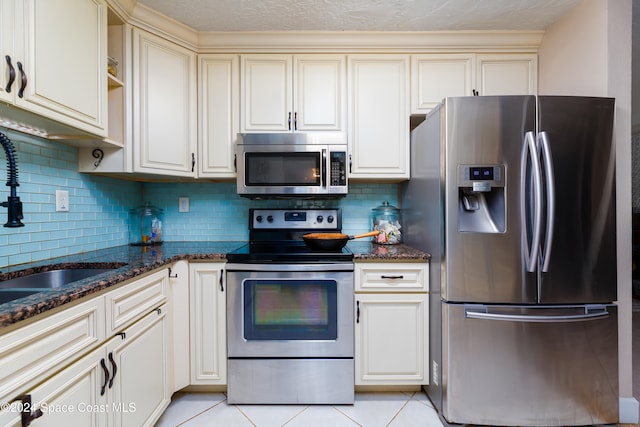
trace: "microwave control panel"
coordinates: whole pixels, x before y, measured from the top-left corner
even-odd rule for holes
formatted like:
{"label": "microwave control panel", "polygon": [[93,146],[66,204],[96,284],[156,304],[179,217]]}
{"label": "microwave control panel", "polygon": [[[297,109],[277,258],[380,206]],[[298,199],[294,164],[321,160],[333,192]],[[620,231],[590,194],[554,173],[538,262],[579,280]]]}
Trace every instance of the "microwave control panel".
{"label": "microwave control panel", "polygon": [[343,151],[339,152],[330,152],[330,186],[347,186],[346,178],[347,174],[346,161],[346,152]]}

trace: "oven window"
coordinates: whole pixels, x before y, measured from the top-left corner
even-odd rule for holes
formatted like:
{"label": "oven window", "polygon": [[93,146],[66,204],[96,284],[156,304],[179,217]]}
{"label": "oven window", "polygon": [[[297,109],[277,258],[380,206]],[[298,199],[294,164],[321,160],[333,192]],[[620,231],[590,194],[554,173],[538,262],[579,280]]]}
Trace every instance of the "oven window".
{"label": "oven window", "polygon": [[244,282],[244,336],[248,340],[337,340],[337,283],[332,280],[282,280],[248,280]]}
{"label": "oven window", "polygon": [[266,185],[289,186],[319,186],[321,182],[320,171],[320,154],[317,152],[289,152],[285,153],[245,153],[245,185],[250,186],[262,186]]}

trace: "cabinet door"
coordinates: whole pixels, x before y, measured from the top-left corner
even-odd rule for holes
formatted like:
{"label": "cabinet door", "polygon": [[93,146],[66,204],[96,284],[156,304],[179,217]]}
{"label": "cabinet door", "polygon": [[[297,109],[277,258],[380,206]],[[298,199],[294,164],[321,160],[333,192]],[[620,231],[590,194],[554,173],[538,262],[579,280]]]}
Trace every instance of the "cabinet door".
{"label": "cabinet door", "polygon": [[112,426],[153,426],[170,402],[169,355],[167,305],[153,311],[140,321],[124,331],[125,336],[115,337],[108,347],[108,358],[114,383],[111,391],[110,414],[113,420]]}
{"label": "cabinet door", "polygon": [[428,309],[428,293],[407,294],[356,294],[356,344],[355,351],[356,385],[403,385],[428,383],[428,342],[427,335]]}
{"label": "cabinet door", "polygon": [[294,131],[338,131],[343,130],[345,121],[346,87],[345,57],[340,55],[300,55],[294,57],[295,66],[294,110]]}
{"label": "cabinet door", "polygon": [[234,146],[239,130],[239,59],[237,55],[199,55],[199,92],[201,96],[199,103],[199,155],[198,176],[216,178],[235,178],[234,157]]}
{"label": "cabinet door", "polygon": [[[107,46],[106,42],[107,20],[107,9],[104,0],[20,0],[22,15],[18,14],[14,34],[16,44],[14,66],[20,61],[23,65],[27,83],[22,97],[15,97],[15,103],[20,107],[101,136],[107,136],[107,91],[106,68]],[[16,79],[20,81],[21,73],[16,69]],[[19,85],[15,82],[16,91]]]}
{"label": "cabinet door", "polygon": [[292,65],[293,59],[291,55],[255,55],[253,56],[243,56],[241,62],[241,96],[242,101],[241,124],[242,132],[273,131],[289,131],[293,129],[292,93],[293,84]]}
{"label": "cabinet door", "polygon": [[133,74],[134,150],[134,167],[136,172],[191,177],[195,176],[196,120],[196,54],[162,38],[134,27]]}
{"label": "cabinet door", "polygon": [[9,70],[10,68],[5,57],[9,56],[15,71],[16,66],[14,63],[15,59],[13,53],[13,37],[15,17],[15,0],[0,0],[0,52],[1,56],[0,61],[0,100],[8,102],[12,102],[13,98],[13,92],[7,92],[7,86],[9,82],[10,74]]}
{"label": "cabinet door", "polygon": [[352,55],[348,57],[349,75],[349,135],[351,164],[349,177],[353,179],[364,178],[398,180],[409,179],[409,55]]}
{"label": "cabinet door", "polygon": [[470,54],[428,54],[412,56],[411,74],[412,78],[411,97],[412,114],[426,114],[446,97],[457,96],[472,96],[474,68],[474,56]]}
{"label": "cabinet door", "polygon": [[226,311],[224,267],[224,263],[196,263],[190,265],[190,279],[191,363],[191,385],[210,384],[225,385],[227,380],[226,367],[227,362],[226,341]]}
{"label": "cabinet door", "polygon": [[476,56],[476,89],[480,95],[524,95],[529,94],[533,95],[537,94],[537,54],[485,54]]}
{"label": "cabinet door", "polygon": [[[100,393],[102,386],[108,382],[100,361],[106,363],[104,345],[63,370],[57,373],[35,388],[25,393],[31,396],[32,411],[41,410],[43,415],[31,422],[31,426],[61,427],[76,426],[107,426],[110,408],[107,402],[106,387],[104,395]],[[19,410],[20,403],[14,401],[9,411],[3,404],[3,409],[0,413],[0,424],[4,426],[20,426],[21,422]]]}
{"label": "cabinet door", "polygon": [[96,297],[0,336],[0,404],[15,397],[14,390],[24,390],[65,365],[105,340],[105,319],[104,298]]}

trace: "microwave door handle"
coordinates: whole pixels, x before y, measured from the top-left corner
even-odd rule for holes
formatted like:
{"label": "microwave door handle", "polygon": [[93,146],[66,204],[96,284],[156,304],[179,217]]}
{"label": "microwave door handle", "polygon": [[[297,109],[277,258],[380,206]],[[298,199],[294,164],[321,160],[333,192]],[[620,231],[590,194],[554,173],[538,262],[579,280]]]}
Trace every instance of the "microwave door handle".
{"label": "microwave door handle", "polygon": [[327,150],[322,148],[321,172],[321,185],[324,189],[327,186],[326,181],[326,176],[327,170],[326,172],[327,166]]}

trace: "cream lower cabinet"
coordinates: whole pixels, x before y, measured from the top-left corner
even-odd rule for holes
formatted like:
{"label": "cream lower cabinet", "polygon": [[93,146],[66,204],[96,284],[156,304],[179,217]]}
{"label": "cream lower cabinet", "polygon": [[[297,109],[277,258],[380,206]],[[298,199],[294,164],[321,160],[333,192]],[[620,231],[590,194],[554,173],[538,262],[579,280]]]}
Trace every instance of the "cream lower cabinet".
{"label": "cream lower cabinet", "polygon": [[355,272],[355,281],[356,291],[355,358],[356,386],[393,386],[420,385],[428,383],[428,291],[427,277],[428,265],[420,263],[356,263]]}
{"label": "cream lower cabinet", "polygon": [[171,380],[167,294],[167,269],[162,269],[109,292],[30,324],[0,337],[0,404],[0,425],[19,426],[21,422],[20,408],[24,407],[27,395],[30,399],[29,408],[34,418],[30,425],[51,426],[85,425],[90,426],[152,426],[170,402]]}
{"label": "cream lower cabinet", "polygon": [[108,386],[110,390],[109,407],[112,421],[110,425],[120,427],[153,426],[169,404],[171,400],[169,358],[170,353],[169,342],[169,326],[167,315],[168,309],[166,305],[151,312],[143,319],[124,331],[125,336],[115,337],[107,348],[107,358],[110,362],[111,376]]}
{"label": "cream lower cabinet", "polygon": [[348,55],[349,92],[348,99],[349,123],[349,148],[350,154],[349,179],[371,179],[396,181],[409,179],[409,89],[410,85],[409,74],[410,55],[396,55],[388,54],[372,55]]}
{"label": "cream lower cabinet", "polygon": [[[51,427],[86,426],[153,426],[171,401],[168,386],[168,367],[167,360],[168,350],[166,328],[166,306],[148,315],[131,327],[122,331],[123,336],[114,337],[107,343],[53,376],[43,383],[27,393],[30,397],[34,418],[30,425]],[[25,402],[14,402],[13,418],[6,425],[21,426],[21,416],[16,410]]]}
{"label": "cream lower cabinet", "polygon": [[190,263],[190,317],[191,385],[225,385],[227,381],[226,326],[226,285],[224,263]]}

